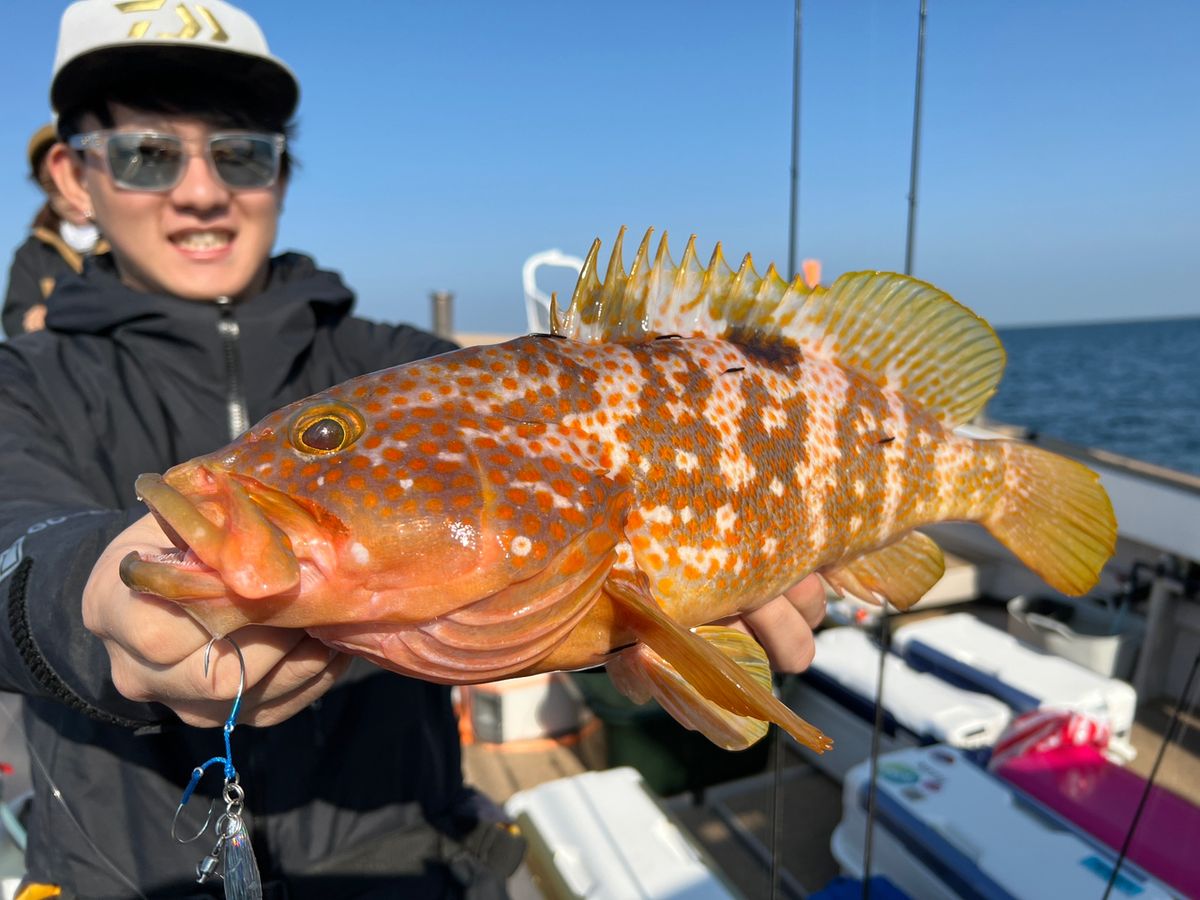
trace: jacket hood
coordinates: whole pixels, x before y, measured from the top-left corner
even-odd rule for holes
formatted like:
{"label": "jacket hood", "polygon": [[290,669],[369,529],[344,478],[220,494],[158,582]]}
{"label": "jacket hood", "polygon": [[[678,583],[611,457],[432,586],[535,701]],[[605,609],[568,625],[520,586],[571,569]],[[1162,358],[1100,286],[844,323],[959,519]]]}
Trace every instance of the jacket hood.
{"label": "jacket hood", "polygon": [[[82,274],[63,279],[55,291],[47,313],[47,327],[57,332],[97,334],[128,327],[140,332],[179,331],[181,323],[211,323],[213,312],[211,303],[134,290],[120,281],[110,255],[88,258]],[[319,317],[348,315],[353,305],[353,294],[336,273],[319,269],[310,257],[296,253],[286,253],[271,259],[267,286],[262,292],[235,305],[239,319],[249,321],[257,319],[285,320],[300,307],[310,307]]]}

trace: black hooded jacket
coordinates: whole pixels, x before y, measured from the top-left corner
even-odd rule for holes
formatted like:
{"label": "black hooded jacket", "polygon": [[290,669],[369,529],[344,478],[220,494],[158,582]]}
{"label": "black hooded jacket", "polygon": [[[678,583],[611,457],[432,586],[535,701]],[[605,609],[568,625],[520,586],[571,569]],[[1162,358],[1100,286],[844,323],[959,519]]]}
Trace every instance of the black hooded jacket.
{"label": "black hooded jacket", "polygon": [[[352,376],[452,349],[452,345],[415,329],[352,318],[352,295],[335,274],[318,270],[309,258],[289,253],[274,260],[266,291],[233,307],[135,292],[123,286],[103,258],[58,287],[45,330],[0,345],[0,623],[0,688],[25,695],[25,728],[38,761],[33,766],[35,803],[28,829],[27,867],[32,880],[64,885],[66,897],[210,896],[194,883],[195,865],[213,845],[213,833],[185,846],[171,837],[172,818],[194,767],[223,753],[221,730],[187,728],[165,707],[128,701],[114,690],[106,649],[81,623],[81,595],[92,565],[108,542],[146,511],[134,495],[134,479],[219,447],[270,411]],[[441,859],[440,834],[459,835],[464,801],[458,736],[446,688],[396,676],[357,660],[337,686],[311,707],[272,728],[237,727],[231,740],[267,897],[433,897],[456,891]],[[220,765],[209,770],[184,812],[180,834],[193,833],[221,785]]]}

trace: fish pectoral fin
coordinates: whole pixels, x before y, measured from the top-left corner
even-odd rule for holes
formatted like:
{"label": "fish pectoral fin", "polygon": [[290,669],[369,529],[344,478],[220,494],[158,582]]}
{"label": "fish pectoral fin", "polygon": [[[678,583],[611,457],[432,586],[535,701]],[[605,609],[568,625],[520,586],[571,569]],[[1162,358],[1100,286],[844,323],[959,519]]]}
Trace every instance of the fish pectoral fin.
{"label": "fish pectoral fin", "polygon": [[766,722],[775,722],[801,743],[820,753],[832,747],[832,741],[815,727],[803,720],[772,694],[765,652],[752,639],[731,629],[708,627],[693,632],[681,626],[659,608],[643,578],[636,580],[610,577],[604,588],[615,601],[623,622],[644,646],[632,648],[608,664],[618,688],[636,701],[655,697],[671,715],[687,727],[700,731],[720,746],[742,750],[766,734]]}
{"label": "fish pectoral fin", "polygon": [[889,545],[846,562],[819,571],[834,589],[841,593],[849,593],[864,601],[880,604],[886,600],[902,611],[915,605],[944,574],[945,564],[941,549],[931,538],[915,530]]}

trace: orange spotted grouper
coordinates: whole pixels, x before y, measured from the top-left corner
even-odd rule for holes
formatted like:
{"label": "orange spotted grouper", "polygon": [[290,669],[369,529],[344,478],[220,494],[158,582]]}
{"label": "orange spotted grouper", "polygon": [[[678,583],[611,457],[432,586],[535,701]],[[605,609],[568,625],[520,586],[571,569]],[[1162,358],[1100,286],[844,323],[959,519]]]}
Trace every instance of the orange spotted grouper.
{"label": "orange spotted grouper", "polygon": [[156,555],[130,554],[120,570],[129,587],[177,601],[216,637],[253,622],[302,629],[333,646],[400,672],[442,683],[473,683],[605,663],[619,688],[638,701],[654,697],[680,721],[728,748],[749,746],[773,722],[818,751],[831,741],[773,697],[765,652],[750,636],[709,623],[757,607],[815,570],[837,589],[908,608],[942,576],[943,554],[916,528],[948,519],[980,522],[1054,588],[1075,595],[1090,589],[1115,545],[1113,508],[1093,471],[1023,442],[975,440],[956,432],[993,395],[1005,360],[1001,344],[987,323],[930,285],[898,274],[846,273],[827,288],[756,273],[748,256],[736,273],[723,262],[719,244],[708,267],[698,264],[692,240],[676,267],[663,240],[651,259],[648,232],[628,274],[623,268],[620,236],[602,282],[594,244],[567,310],[553,310],[553,332],[455,352],[359,377],[271,414],[226,448],[137,481],[137,489],[179,549]]}

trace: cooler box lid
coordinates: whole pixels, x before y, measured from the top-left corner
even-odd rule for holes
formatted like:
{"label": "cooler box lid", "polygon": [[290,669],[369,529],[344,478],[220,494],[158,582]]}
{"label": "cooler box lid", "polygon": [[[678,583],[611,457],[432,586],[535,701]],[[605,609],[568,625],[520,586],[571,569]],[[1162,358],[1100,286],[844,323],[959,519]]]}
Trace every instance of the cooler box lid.
{"label": "cooler box lid", "polygon": [[[909,854],[957,895],[968,900],[1024,900],[1028,898],[1102,897],[1117,854],[1021,796],[1016,790],[973,764],[959,749],[944,747],[913,747],[888,754],[880,759],[875,823],[903,845]],[[1175,896],[1163,885],[1126,860],[1118,874],[1112,897],[1148,900]],[[846,808],[853,807],[860,823],[867,803],[869,762],[850,769],[844,787]]]}
{"label": "cooler box lid", "polygon": [[[884,709],[894,722],[927,743],[945,743],[970,749],[992,746],[1012,717],[1009,707],[994,697],[954,686],[931,674],[918,672],[897,655],[888,653],[884,659]],[[837,696],[848,706],[869,717],[873,712],[881,650],[866,633],[851,627],[824,629],[817,634],[814,660],[805,678],[812,684],[830,695],[840,690],[852,696]]]}
{"label": "cooler box lid", "polygon": [[1107,718],[1115,734],[1124,734],[1131,728],[1136,705],[1136,693],[1130,684],[1103,676],[1066,659],[1042,652],[1022,643],[1003,630],[988,625],[968,613],[957,613],[904,625],[895,632],[893,641],[896,651],[918,670],[929,671],[960,686],[989,693],[1019,712],[1046,707],[1067,708]]}
{"label": "cooler box lid", "polygon": [[637,771],[630,766],[562,778],[517,793],[504,804],[508,814],[517,820],[530,846],[525,860],[547,897],[595,900],[624,900],[628,898],[685,897],[689,900],[735,900],[739,896],[728,887],[708,858],[677,823],[651,796]]}
{"label": "cooler box lid", "polygon": [[[1092,746],[1068,746],[1008,759],[994,773],[1116,850],[1123,844],[1145,790],[1147,782],[1137,774],[1111,763]],[[1153,875],[1190,896],[1200,897],[1200,857],[1184,848],[1200,848],[1200,808],[1161,786],[1151,786],[1128,850],[1128,857]]]}

